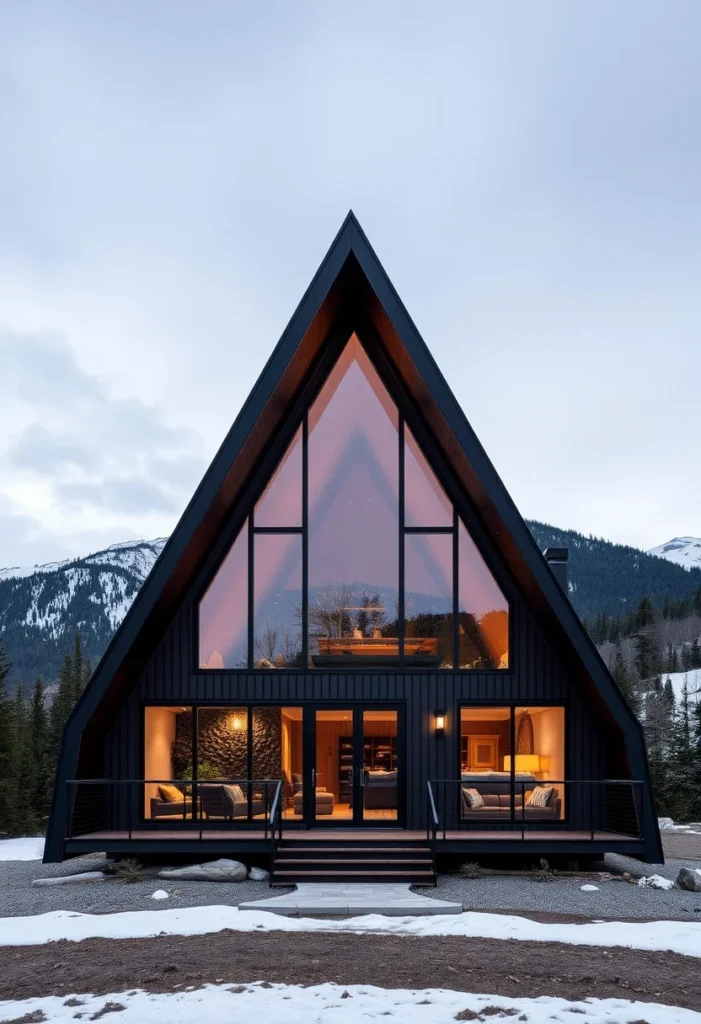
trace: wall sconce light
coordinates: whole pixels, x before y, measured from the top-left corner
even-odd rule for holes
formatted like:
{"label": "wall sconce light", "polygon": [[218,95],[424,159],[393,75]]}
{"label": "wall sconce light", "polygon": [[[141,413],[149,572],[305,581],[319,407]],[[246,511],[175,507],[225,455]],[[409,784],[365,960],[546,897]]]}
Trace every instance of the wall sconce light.
{"label": "wall sconce light", "polygon": [[245,716],[240,714],[233,714],[230,719],[230,727],[233,732],[242,732],[245,728]]}
{"label": "wall sconce light", "polygon": [[434,714],[434,728],[437,736],[441,736],[445,734],[446,715],[445,711],[436,711]]}

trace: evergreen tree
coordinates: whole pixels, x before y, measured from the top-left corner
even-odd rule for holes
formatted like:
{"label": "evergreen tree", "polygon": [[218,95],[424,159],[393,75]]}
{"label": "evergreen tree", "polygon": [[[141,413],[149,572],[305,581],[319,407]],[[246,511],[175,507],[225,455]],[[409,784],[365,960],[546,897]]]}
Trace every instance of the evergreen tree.
{"label": "evergreen tree", "polygon": [[680,705],[678,711],[668,759],[666,787],[668,792],[667,812],[677,820],[687,820],[694,815],[695,806],[700,806],[696,792],[695,780],[696,770],[696,760],[693,743],[691,713],[688,688],[686,680],[683,685]]}
{"label": "evergreen tree", "polygon": [[64,728],[76,702],[81,695],[90,676],[90,666],[82,652],[82,645],[79,631],[75,633],[73,653],[67,653],[59,671],[58,688],[50,708],[48,719],[47,764],[51,783],[57,766]]}
{"label": "evergreen tree", "polygon": [[21,836],[35,833],[38,826],[32,803],[32,797],[36,783],[35,775],[36,765],[33,759],[29,730],[28,710],[25,703],[23,685],[19,684],[15,692],[14,703],[15,749],[13,787],[13,797],[14,811],[13,815],[14,831]]}
{"label": "evergreen tree", "polygon": [[655,623],[653,608],[649,598],[645,596],[641,600],[635,615],[635,634],[636,644],[635,667],[642,682],[648,680],[656,673],[658,661],[657,642],[654,629]]}
{"label": "evergreen tree", "polygon": [[701,586],[699,586],[694,598],[693,606],[696,614],[701,615]]}
{"label": "evergreen tree", "polygon": [[9,673],[11,667],[6,657],[1,638],[0,641],[0,831],[15,832],[16,828],[15,813],[15,783],[17,766],[16,762],[17,746],[15,722],[15,709],[8,695],[5,681]]}
{"label": "evergreen tree", "polygon": [[632,675],[628,670],[624,661],[620,645],[616,649],[613,665],[611,669],[612,675],[615,681],[637,718],[640,718],[641,706],[640,693],[637,684]]}
{"label": "evergreen tree", "polygon": [[692,645],[691,650],[690,667],[693,669],[701,668],[701,642],[697,636]]}
{"label": "evergreen tree", "polygon": [[41,679],[37,678],[32,692],[28,716],[28,739],[33,766],[33,787],[30,797],[31,805],[38,823],[43,823],[48,814],[51,794],[51,773],[48,763],[48,719],[46,710],[44,689]]}

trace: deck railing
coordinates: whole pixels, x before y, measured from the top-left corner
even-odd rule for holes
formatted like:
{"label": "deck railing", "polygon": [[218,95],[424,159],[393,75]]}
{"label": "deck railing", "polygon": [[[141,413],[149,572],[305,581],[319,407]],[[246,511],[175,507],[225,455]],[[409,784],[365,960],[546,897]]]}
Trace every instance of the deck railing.
{"label": "deck railing", "polygon": [[[632,839],[643,838],[644,781],[636,780],[612,779],[598,780],[555,780],[531,781],[492,779],[485,775],[483,780],[442,779],[428,781],[429,812],[427,822],[427,838],[436,837],[446,839],[449,832],[489,831],[498,830],[518,833],[525,842],[536,831],[540,840],[544,831],[580,832],[593,841],[598,834],[615,834]],[[527,803],[527,794],[536,785],[556,788],[549,806],[537,807]],[[485,807],[469,807],[464,790],[476,788],[483,796]],[[494,796],[498,797],[498,807],[494,803]]]}
{"label": "deck railing", "polygon": [[[262,829],[266,840],[271,836],[273,816],[279,819],[279,830],[282,826],[283,783],[278,779],[228,779],[194,780],[155,779],[139,780],[82,779],[67,781],[66,839],[73,839],[93,833],[113,832],[130,840],[146,830],[182,829],[194,837],[217,831]],[[159,791],[159,787],[169,787],[164,791]]]}

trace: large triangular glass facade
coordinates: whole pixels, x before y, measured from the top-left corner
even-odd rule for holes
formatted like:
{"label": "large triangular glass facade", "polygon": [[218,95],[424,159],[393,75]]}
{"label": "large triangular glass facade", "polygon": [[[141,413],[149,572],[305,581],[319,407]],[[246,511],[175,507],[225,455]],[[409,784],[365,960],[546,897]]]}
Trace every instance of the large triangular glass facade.
{"label": "large triangular glass facade", "polygon": [[214,669],[248,667],[268,670],[288,667],[395,666],[430,668],[508,668],[509,608],[506,598],[403,417],[356,334],[352,335],[308,411],[301,425],[255,505],[253,515],[224,560],[200,604],[200,667]]}

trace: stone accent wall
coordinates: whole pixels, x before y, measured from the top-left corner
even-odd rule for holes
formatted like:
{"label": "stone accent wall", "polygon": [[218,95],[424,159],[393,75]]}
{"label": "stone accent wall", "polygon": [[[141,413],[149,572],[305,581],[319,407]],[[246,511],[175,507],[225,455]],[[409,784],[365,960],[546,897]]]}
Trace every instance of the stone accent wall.
{"label": "stone accent wall", "polygon": [[[248,775],[247,740],[247,727],[240,730],[232,728],[235,714],[246,723],[246,714],[253,714],[253,778],[279,779],[281,775],[281,752],[282,732],[280,708],[263,707],[247,709],[233,708],[200,708],[198,714],[198,764],[207,767],[209,777],[217,776],[228,779],[246,779]],[[188,776],[192,763],[191,743],[192,729],[192,711],[186,711],[177,715],[175,739],[173,745],[173,768],[176,779]]]}

